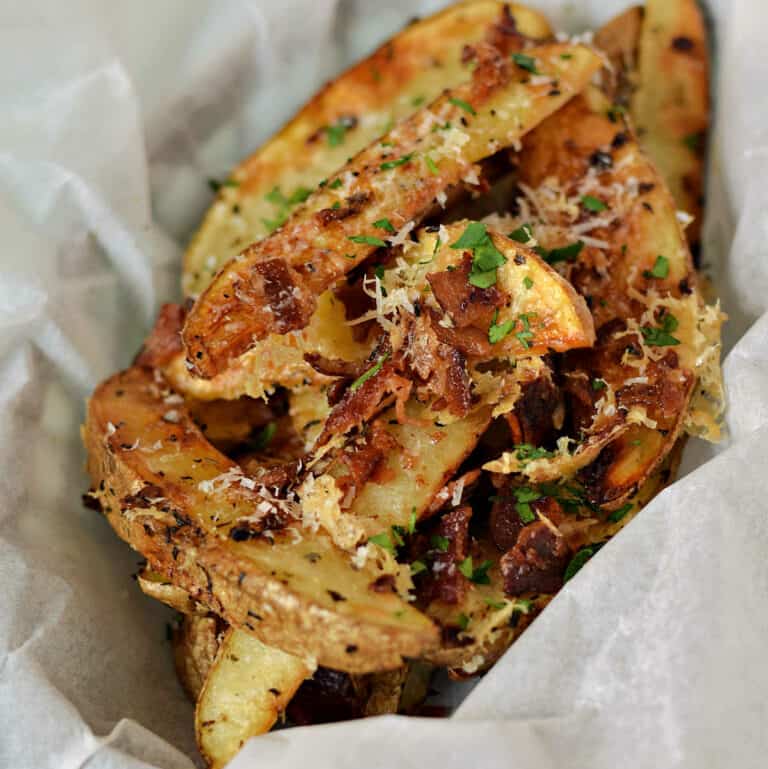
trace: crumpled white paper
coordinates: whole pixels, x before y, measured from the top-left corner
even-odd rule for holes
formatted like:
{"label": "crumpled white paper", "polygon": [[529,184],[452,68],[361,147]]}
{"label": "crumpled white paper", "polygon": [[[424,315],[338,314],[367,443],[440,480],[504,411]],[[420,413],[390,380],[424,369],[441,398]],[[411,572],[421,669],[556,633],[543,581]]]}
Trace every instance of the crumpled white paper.
{"label": "crumpled white paper", "polygon": [[[0,330],[0,722],[0,766],[18,769],[190,769],[193,765],[192,711],[175,679],[164,629],[170,613],[140,593],[129,579],[138,559],[78,497],[87,484],[77,431],[88,393],[101,377],[128,363],[161,300],[176,298],[180,253],[210,198],[205,179],[220,176],[282,123],[319,84],[414,16],[444,3],[401,0],[172,0],[130,3],[28,1],[0,5]],[[496,767],[613,769],[619,767],[764,767],[768,758],[768,559],[768,102],[766,98],[768,7],[760,0],[720,0],[709,4],[715,33],[717,129],[712,150],[705,260],[731,320],[726,329],[730,440],[717,448],[691,441],[684,462],[685,477],[661,495],[577,576],[460,706],[452,720],[387,718],[281,731],[251,741],[231,766],[238,769],[261,767]],[[534,0],[559,27],[575,31],[601,23],[627,0]]]}

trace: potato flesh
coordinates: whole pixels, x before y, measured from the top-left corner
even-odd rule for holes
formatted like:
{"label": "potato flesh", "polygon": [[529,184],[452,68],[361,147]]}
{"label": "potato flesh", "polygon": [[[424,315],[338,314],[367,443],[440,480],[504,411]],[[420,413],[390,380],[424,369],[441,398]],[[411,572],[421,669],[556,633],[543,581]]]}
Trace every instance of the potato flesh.
{"label": "potato flesh", "polygon": [[202,690],[196,707],[196,734],[200,750],[212,769],[221,769],[240,750],[247,739],[269,731],[301,684],[314,670],[304,660],[263,644],[251,634],[231,628],[225,635]]}
{"label": "potato flesh", "polygon": [[[272,330],[284,333],[306,325],[315,297],[374,251],[382,233],[373,223],[387,217],[396,231],[421,218],[440,195],[475,172],[473,165],[501,148],[512,144],[581,89],[599,66],[600,58],[585,46],[551,45],[529,50],[546,77],[540,84],[532,85],[527,70],[515,67],[496,53],[488,65],[477,65],[474,82],[454,88],[397,126],[383,138],[357,155],[331,182],[314,192],[284,227],[229,262],[199,298],[187,318],[183,335],[189,358],[196,374],[210,379]],[[348,217],[326,220],[316,215],[346,204],[357,197],[362,201]],[[281,277],[268,277],[259,270],[279,270]],[[439,173],[430,172],[427,158],[431,158]],[[452,127],[447,130],[431,130],[447,123]]]}

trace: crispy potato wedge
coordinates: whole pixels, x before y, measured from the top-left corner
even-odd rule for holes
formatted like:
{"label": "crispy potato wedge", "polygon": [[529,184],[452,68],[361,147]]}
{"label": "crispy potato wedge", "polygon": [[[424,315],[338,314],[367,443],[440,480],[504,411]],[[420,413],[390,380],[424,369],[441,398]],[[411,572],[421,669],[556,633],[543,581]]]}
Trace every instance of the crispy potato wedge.
{"label": "crispy potato wedge", "polygon": [[224,636],[199,697],[195,717],[196,735],[200,751],[212,769],[221,769],[231,760],[249,738],[269,731],[300,685],[314,670],[305,660],[265,645],[250,633],[230,628]]}
{"label": "crispy potato wedge", "polygon": [[448,189],[475,181],[476,163],[502,148],[516,143],[524,134],[581,90],[600,65],[600,57],[585,46],[551,45],[529,50],[543,78],[533,83],[528,72],[488,45],[477,50],[480,60],[469,83],[457,86],[401,123],[356,156],[326,185],[316,190],[278,231],[248,249],[227,264],[196,302],[186,319],[183,337],[192,370],[206,379],[216,375],[270,332],[283,333],[306,327],[316,306],[316,297],[386,242],[376,222],[387,218],[391,227],[406,234]]}
{"label": "crispy potato wedge", "polygon": [[[508,296],[508,301],[499,310],[494,323],[498,326],[511,323],[508,333],[492,345],[493,357],[501,359],[538,356],[551,351],[564,351],[594,344],[594,327],[591,314],[584,300],[570,284],[531,250],[490,228],[487,235],[506,261],[497,269],[495,287]],[[388,295],[398,302],[402,289],[406,290],[409,300],[415,302],[420,300],[424,306],[443,312],[431,291],[423,295],[428,275],[457,268],[467,250],[455,246],[473,223],[463,220],[442,227],[436,232],[421,232],[417,243],[407,248],[396,266],[384,272],[382,283]],[[519,319],[527,317],[529,328]],[[531,333],[520,336],[524,328]]]}
{"label": "crispy potato wedge", "polygon": [[594,45],[605,53],[611,65],[610,70],[603,74],[601,87],[613,103],[628,109],[634,91],[637,86],[637,67],[639,43],[645,10],[640,6],[632,6],[609,21],[594,34]]}
{"label": "crispy potato wedge", "polygon": [[173,632],[172,640],[175,666],[178,678],[191,700],[196,703],[219,648],[220,629],[223,623],[211,614],[189,614],[183,616]]}
{"label": "crispy potato wedge", "polygon": [[[629,128],[611,121],[602,96],[594,90],[571,101],[562,111],[527,136],[520,159],[525,215],[534,236],[547,251],[581,239],[583,244],[577,258],[562,267],[580,293],[589,297],[599,340],[594,350],[568,353],[565,370],[571,392],[593,415],[593,427],[603,431],[608,423],[624,421],[632,426],[606,447],[582,473],[595,503],[618,509],[643,482],[672,447],[685,424],[695,381],[716,380],[719,369],[719,309],[704,307],[696,288],[696,276],[671,196],[658,172],[640,149]],[[714,384],[706,400],[710,407],[708,416],[698,413],[698,433],[716,438],[722,402],[719,384]],[[582,417],[581,428],[590,427]]]}
{"label": "crispy potato wedge", "polygon": [[655,163],[666,182],[678,207],[693,217],[686,233],[694,255],[699,253],[703,211],[704,177],[706,138],[709,120],[709,71],[707,38],[703,16],[696,0],[647,0],[639,43],[638,84],[630,103],[630,111],[642,144]]}
{"label": "crispy potato wedge", "polygon": [[223,185],[185,255],[181,285],[186,296],[196,296],[204,290],[218,269],[246,246],[265,237],[300,200],[303,195],[330,176],[350,158],[388,130],[388,126],[412,113],[422,104],[432,102],[443,90],[469,77],[468,63],[462,55],[465,49],[487,39],[508,52],[520,49],[528,40],[548,38],[552,31],[543,15],[533,9],[500,0],[468,0],[410,24],[372,54],[337,77],[306,104],[285,127],[233,171],[230,184]]}
{"label": "crispy potato wedge", "polygon": [[84,433],[94,494],[115,531],[148,559],[152,569],[236,626],[247,628],[264,642],[298,656],[315,656],[322,665],[352,672],[366,672],[400,667],[403,656],[417,656],[436,642],[436,630],[430,621],[394,594],[381,595],[369,587],[381,574],[374,557],[359,569],[323,535],[291,529],[274,530],[272,538],[261,536],[237,542],[230,533],[239,525],[255,525],[264,510],[274,512],[273,503],[231,462],[208,443],[181,406],[170,415],[164,401],[171,392],[156,371],[135,367],[110,378],[97,389],[90,401]]}

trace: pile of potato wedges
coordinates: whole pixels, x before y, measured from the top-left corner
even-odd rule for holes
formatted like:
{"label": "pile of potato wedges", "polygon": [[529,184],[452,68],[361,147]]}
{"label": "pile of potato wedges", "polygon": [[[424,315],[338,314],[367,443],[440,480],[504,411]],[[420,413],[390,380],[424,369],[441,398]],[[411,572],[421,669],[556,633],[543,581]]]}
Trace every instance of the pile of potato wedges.
{"label": "pile of potato wedges", "polygon": [[686,434],[717,441],[722,420],[719,306],[704,302],[698,269],[709,105],[707,39],[695,0],[649,0],[578,40],[555,34],[544,15],[529,7],[495,0],[467,0],[409,26],[319,92],[283,129],[218,184],[215,199],[183,260],[184,305],[165,305],[132,366],[101,383],[89,401],[83,433],[91,482],[88,499],[146,562],[137,582],[143,591],[180,612],[173,643],[179,677],[196,704],[196,730],[201,753],[212,767],[224,766],[248,739],[280,723],[309,724],[383,713],[419,713],[438,668],[459,679],[486,671],[574,574],[674,478]]}

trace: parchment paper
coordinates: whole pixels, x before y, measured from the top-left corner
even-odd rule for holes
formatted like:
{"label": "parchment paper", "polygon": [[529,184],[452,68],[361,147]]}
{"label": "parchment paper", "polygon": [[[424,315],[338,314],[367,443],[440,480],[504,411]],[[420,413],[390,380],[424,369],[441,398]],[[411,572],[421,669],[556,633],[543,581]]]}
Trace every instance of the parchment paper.
{"label": "parchment paper", "polygon": [[[181,249],[211,198],[205,179],[220,176],[282,123],[323,80],[364,53],[411,17],[443,3],[363,0],[174,0],[115,3],[81,0],[64,3],[6,0],[0,3],[0,569],[0,766],[18,769],[190,769],[193,765],[192,710],[177,684],[165,635],[169,612],[143,596],[130,579],[138,559],[78,497],[87,485],[78,433],[87,395],[100,378],[128,363],[161,300],[176,298]],[[447,721],[390,717],[339,725],[286,730],[255,739],[233,763],[233,767],[511,767],[515,769],[649,767],[765,767],[768,762],[768,524],[768,89],[768,6],[760,0],[720,0],[709,4],[717,44],[716,75],[717,128],[711,160],[705,261],[731,320],[726,331],[730,440],[716,448],[692,441],[686,453],[683,478],[661,495],[573,580]],[[626,5],[625,0],[578,2],[538,1],[559,27],[574,31],[595,25]]]}

